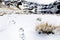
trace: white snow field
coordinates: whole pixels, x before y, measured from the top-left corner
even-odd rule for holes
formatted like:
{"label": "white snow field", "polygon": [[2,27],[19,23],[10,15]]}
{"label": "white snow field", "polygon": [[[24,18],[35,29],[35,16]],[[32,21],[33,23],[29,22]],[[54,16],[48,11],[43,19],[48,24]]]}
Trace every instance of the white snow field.
{"label": "white snow field", "polygon": [[57,0],[27,0],[25,1],[32,2],[33,2],[41,4],[49,4],[54,2],[55,1]]}
{"label": "white snow field", "polygon": [[[28,15],[23,15],[15,14],[12,14],[8,15],[0,16],[0,40],[60,40],[60,34],[48,34],[50,35],[42,34],[38,34],[35,30],[35,26],[42,22],[47,22],[54,25],[59,25],[60,23],[60,16],[52,15],[34,15],[36,14]],[[36,20],[37,18],[41,18],[41,21]],[[19,29],[23,28],[22,29],[22,30]]]}

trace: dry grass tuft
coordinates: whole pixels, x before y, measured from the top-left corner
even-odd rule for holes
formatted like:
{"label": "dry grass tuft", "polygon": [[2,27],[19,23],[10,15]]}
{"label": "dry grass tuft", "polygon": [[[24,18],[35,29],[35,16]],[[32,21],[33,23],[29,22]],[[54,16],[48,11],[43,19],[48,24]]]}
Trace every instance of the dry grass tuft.
{"label": "dry grass tuft", "polygon": [[54,32],[52,31],[56,29],[56,28],[60,28],[60,26],[56,26],[46,23],[41,23],[41,24],[36,26],[36,31],[49,34]]}

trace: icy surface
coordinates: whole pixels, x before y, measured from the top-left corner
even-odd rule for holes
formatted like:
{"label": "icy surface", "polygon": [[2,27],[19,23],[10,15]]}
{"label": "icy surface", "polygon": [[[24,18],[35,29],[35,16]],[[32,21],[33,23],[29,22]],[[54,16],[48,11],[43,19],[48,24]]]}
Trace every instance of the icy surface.
{"label": "icy surface", "polygon": [[[47,22],[54,25],[59,25],[60,24],[60,16],[56,16],[56,15],[18,15],[18,14],[4,15],[4,16],[0,16],[0,40],[22,40],[22,37],[24,40],[60,40],[60,35],[56,34],[53,35],[54,34],[46,35],[46,34],[39,34],[35,31],[35,27],[38,24],[42,22]],[[41,21],[38,21],[36,20],[37,18],[41,18]],[[20,30],[21,27],[23,30]],[[24,31],[23,31],[24,30]]]}

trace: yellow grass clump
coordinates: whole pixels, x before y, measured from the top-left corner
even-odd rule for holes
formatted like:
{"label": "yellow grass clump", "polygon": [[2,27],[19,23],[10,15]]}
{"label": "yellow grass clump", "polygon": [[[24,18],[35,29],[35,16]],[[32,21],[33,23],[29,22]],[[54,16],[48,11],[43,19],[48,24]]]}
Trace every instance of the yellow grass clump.
{"label": "yellow grass clump", "polygon": [[42,23],[39,25],[37,25],[35,30],[39,32],[45,33],[50,34],[48,33],[53,33],[54,30],[58,28],[60,28],[60,26],[55,26],[51,24],[46,23]]}

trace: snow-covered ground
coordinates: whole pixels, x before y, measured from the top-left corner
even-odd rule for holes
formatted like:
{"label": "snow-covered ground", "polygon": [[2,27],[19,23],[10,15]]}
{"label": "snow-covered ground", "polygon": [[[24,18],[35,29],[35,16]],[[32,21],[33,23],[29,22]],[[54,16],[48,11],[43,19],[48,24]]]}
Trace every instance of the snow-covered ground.
{"label": "snow-covered ground", "polygon": [[[19,15],[19,14],[4,15],[4,16],[0,16],[0,40],[22,40],[22,38],[24,38],[24,40],[60,40],[60,35],[57,34],[50,34],[50,35],[46,35],[46,34],[39,34],[35,30],[35,26],[38,25],[39,23],[41,23],[41,22],[47,22],[54,25],[59,25],[60,24],[60,16],[56,16],[56,15],[35,15],[35,14],[32,14],[32,15]],[[36,20],[37,18],[40,18],[41,19],[41,21]],[[20,30],[21,27],[23,30]],[[24,30],[24,31],[23,30]],[[23,33],[23,34],[22,34]]]}
{"label": "snow-covered ground", "polygon": [[17,7],[13,6],[9,7],[4,7],[0,8],[0,12],[10,13],[14,12],[12,13],[16,12],[20,12],[19,11],[21,12]]}
{"label": "snow-covered ground", "polygon": [[27,0],[25,1],[33,2],[41,4],[49,4],[57,0]]}
{"label": "snow-covered ground", "polygon": [[[4,7],[0,8],[0,15],[7,14],[32,14],[27,12],[29,11],[30,10],[26,10],[21,9],[21,10],[16,7],[16,6],[13,6],[9,7]],[[21,8],[23,8],[22,6]],[[25,12],[23,11],[27,11]]]}

